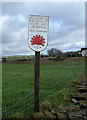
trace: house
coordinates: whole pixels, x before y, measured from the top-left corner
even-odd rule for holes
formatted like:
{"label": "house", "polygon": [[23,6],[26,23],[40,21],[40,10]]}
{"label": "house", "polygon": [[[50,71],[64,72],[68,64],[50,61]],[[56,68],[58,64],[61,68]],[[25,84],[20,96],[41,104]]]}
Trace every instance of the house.
{"label": "house", "polygon": [[78,53],[81,57],[82,56],[82,52],[79,50],[78,49]]}
{"label": "house", "polygon": [[64,54],[68,57],[81,57],[81,52],[79,51],[70,51],[72,52],[67,52]]}
{"label": "house", "polygon": [[82,57],[87,57],[87,48],[81,48]]}

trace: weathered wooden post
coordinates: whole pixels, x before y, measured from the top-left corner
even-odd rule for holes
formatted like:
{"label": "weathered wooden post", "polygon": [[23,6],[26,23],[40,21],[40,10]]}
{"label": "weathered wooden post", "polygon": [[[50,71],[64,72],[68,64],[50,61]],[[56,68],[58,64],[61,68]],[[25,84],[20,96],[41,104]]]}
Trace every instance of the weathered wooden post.
{"label": "weathered wooden post", "polygon": [[35,111],[39,112],[39,86],[40,72],[40,52],[35,51],[35,84],[34,88],[35,94]]}
{"label": "weathered wooden post", "polygon": [[49,22],[49,17],[47,16],[34,15],[30,15],[29,18],[29,24],[28,39],[28,44],[31,50],[32,49],[34,52],[35,50],[35,84],[34,89],[35,93],[34,91],[35,96],[34,94],[35,98],[35,111],[38,112],[39,112],[39,87],[40,71],[40,52],[44,50],[44,48],[45,50],[48,44],[48,39],[47,41],[48,36]]}
{"label": "weathered wooden post", "polygon": [[74,60],[71,60],[72,64],[73,71],[75,79],[77,80],[77,78],[75,68],[73,61]]}

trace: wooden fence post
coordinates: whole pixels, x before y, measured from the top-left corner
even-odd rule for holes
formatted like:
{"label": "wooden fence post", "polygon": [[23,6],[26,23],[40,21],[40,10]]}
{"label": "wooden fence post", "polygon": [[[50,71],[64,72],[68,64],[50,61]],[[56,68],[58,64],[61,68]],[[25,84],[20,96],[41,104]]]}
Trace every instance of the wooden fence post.
{"label": "wooden fence post", "polygon": [[35,111],[38,112],[39,112],[39,86],[40,72],[40,52],[35,51],[35,85],[34,89],[35,93]]}
{"label": "wooden fence post", "polygon": [[71,59],[73,71],[75,79],[77,79],[76,73],[73,61]]}

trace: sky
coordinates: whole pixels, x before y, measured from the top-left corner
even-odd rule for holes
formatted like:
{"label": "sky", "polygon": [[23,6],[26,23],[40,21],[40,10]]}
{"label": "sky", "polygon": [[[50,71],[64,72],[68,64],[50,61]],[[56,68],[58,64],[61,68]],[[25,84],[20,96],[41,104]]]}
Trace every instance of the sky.
{"label": "sky", "polygon": [[[8,3],[4,2],[2,4],[2,54],[3,56],[22,55],[33,55],[36,53],[30,49],[28,45],[28,29],[29,19],[29,15],[36,15],[49,16],[49,31],[48,44],[47,48],[43,51],[42,50],[41,54],[47,54],[47,51],[52,48],[56,48],[64,52],[70,51],[81,50],[81,48],[85,47],[85,3],[83,2],[6,2]],[[0,20],[1,22],[1,18]]]}

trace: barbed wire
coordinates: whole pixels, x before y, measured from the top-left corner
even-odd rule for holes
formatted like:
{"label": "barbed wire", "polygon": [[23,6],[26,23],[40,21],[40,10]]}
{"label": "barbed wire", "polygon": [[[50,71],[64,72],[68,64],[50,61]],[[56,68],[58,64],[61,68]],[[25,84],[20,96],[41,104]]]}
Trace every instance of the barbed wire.
{"label": "barbed wire", "polygon": [[[55,88],[53,87],[55,86],[60,83],[59,82],[58,80],[57,83],[55,79],[54,84],[50,85],[48,85],[47,89],[49,88],[53,89],[51,88]],[[73,76],[70,75],[69,74],[68,78],[65,79],[62,79],[62,82],[60,79],[60,81],[63,83],[63,81],[65,81],[67,79],[69,79],[69,77],[70,76],[70,78]],[[16,94],[21,92],[17,92],[15,93],[6,93],[9,94]],[[64,84],[60,84],[58,87],[65,85]],[[25,92],[30,90],[32,89],[28,89],[28,90],[22,92]],[[66,82],[66,83],[67,83],[68,82]]]}
{"label": "barbed wire", "polygon": [[[55,71],[53,72],[49,72],[47,75],[55,73]],[[26,82],[22,84],[21,85],[22,86],[27,84],[29,82]],[[12,85],[6,89],[6,90],[13,87],[14,85],[14,83],[12,87]],[[17,86],[16,84],[16,87],[20,86],[20,85],[19,83]],[[69,71],[66,72],[67,74],[68,72]],[[65,75],[65,71],[64,73]],[[61,74],[63,75],[63,73]],[[4,89],[3,91],[5,91]],[[41,80],[40,79],[40,81],[41,81]],[[12,81],[11,80],[11,82],[12,82]]]}
{"label": "barbed wire", "polygon": [[[25,67],[24,68],[22,64],[20,69],[19,67],[21,66],[19,66],[17,70],[12,71],[5,74],[4,76],[8,76],[6,75],[8,74],[11,73],[9,74],[16,73],[20,70],[23,70],[29,67],[35,66],[33,65],[28,65]],[[3,70],[3,69],[2,68],[2,70]]]}
{"label": "barbed wire", "polygon": [[[26,69],[28,70],[24,69],[26,70],[21,70],[21,72],[16,72],[10,75],[3,77],[2,75],[2,79],[3,79],[13,76],[12,77],[14,76],[12,75],[17,75],[18,73],[22,73],[29,70],[29,68]],[[32,68],[32,67],[31,66],[31,68]],[[16,77],[17,77],[18,76],[16,76]],[[12,79],[13,79],[14,78],[12,78]],[[6,80],[7,80],[8,79],[6,79]]]}
{"label": "barbed wire", "polygon": [[20,103],[21,105],[21,101],[22,101],[27,97],[28,97],[33,94],[33,90],[32,92],[19,101],[13,105],[9,107],[7,107],[9,108],[5,110],[2,114],[2,115],[11,108],[15,107],[16,105]]}
{"label": "barbed wire", "polygon": [[[6,75],[14,73],[19,71],[21,69],[19,68],[16,70],[15,70],[5,73],[4,77],[5,75],[6,77]],[[25,66],[24,68],[22,64],[21,66],[18,66],[23,68],[26,69],[26,68]]]}
{"label": "barbed wire", "polygon": [[[6,94],[12,94],[13,95],[13,94],[22,93],[22,91],[16,92],[14,93],[14,92],[11,93],[11,92],[10,93],[6,93]],[[23,93],[33,89],[32,88],[30,88],[28,90],[23,91]],[[63,79],[63,76],[62,79],[57,82],[62,81],[62,80],[65,80],[65,79]],[[26,82],[26,84],[30,82]],[[25,83],[21,85],[25,85]],[[68,76],[69,79],[69,76],[72,76],[70,75]],[[56,80],[54,82],[56,82]],[[51,87],[52,87],[52,84]],[[45,84],[43,83],[43,84]],[[65,76],[64,76],[65,77]],[[67,78],[66,79],[67,79]],[[19,86],[19,85],[18,85]]]}
{"label": "barbed wire", "polygon": [[[3,111],[2,114],[5,118],[8,114],[8,118],[13,117],[14,117],[13,113],[16,112],[17,112],[18,109],[23,112],[27,111],[33,104],[32,104],[34,101],[34,96],[30,96],[33,95],[34,95],[34,87],[30,86],[32,87],[26,90],[19,89],[21,90],[17,92],[12,92],[12,91],[7,93],[7,92],[3,95],[13,95],[13,99],[12,97],[11,102],[12,100],[17,103],[15,103],[12,105],[7,107],[3,107]],[[68,86],[70,83],[70,82],[66,80],[72,78],[73,81],[74,78],[73,71],[69,72],[69,70],[65,71],[63,74],[62,72],[62,76],[60,76],[56,81],[56,77],[55,80],[51,81],[53,82],[51,85],[49,80],[43,81],[43,79],[39,81],[43,84],[43,85],[44,87],[40,86],[40,90],[41,88],[42,90],[41,89],[40,96],[43,91],[41,91],[45,89],[46,90],[47,90],[48,95],[50,95],[52,91],[56,90],[59,90],[60,92],[61,88],[65,87],[64,88]],[[14,80],[17,78],[21,78],[17,76],[19,73],[21,75],[27,71],[29,71],[29,68],[28,69],[26,68],[27,69],[20,72],[10,73],[11,75],[6,76],[2,79],[4,80],[7,76],[8,79],[6,79],[6,82],[10,83],[9,82],[9,80],[15,79]],[[19,84],[18,85],[14,84],[16,85],[13,84],[11,87],[11,84],[8,84],[7,88],[4,88],[3,93],[7,90],[9,90],[14,87],[15,88],[16,88],[21,85],[21,86],[25,87],[23,86],[26,85],[30,82],[29,81],[22,83],[23,81]],[[15,93],[16,94],[20,94],[21,92],[25,93],[26,92],[29,92],[27,93],[25,94],[28,94],[25,97],[24,96],[22,97],[14,98]],[[51,72],[50,70],[48,71],[49,73],[43,75],[50,76],[48,75],[53,74],[54,76],[55,71],[53,71]],[[81,75],[82,72],[83,74],[84,70],[80,70],[79,73],[77,70],[76,73],[78,76]],[[16,109],[14,108],[17,106],[20,105],[22,106]],[[47,84],[47,86],[44,86],[45,84],[46,82]],[[10,101],[9,97],[8,99],[7,97],[8,101]],[[33,68],[32,65],[30,68]],[[48,90],[51,89],[51,92]],[[34,84],[32,81],[32,85]],[[28,93],[31,92],[30,93],[29,95]],[[14,76],[15,74],[15,77],[12,76]],[[46,96],[45,99],[47,96],[46,94]],[[70,69],[72,69],[71,67]],[[30,75],[31,77],[31,74]],[[58,86],[58,89],[57,88]],[[13,109],[15,110],[12,110]]]}
{"label": "barbed wire", "polygon": [[[8,116],[8,118],[12,117],[13,116],[12,113],[14,113],[18,111],[18,110],[13,107],[14,109],[15,110],[7,111],[5,112],[7,113],[1,114],[6,117],[8,115],[9,115],[9,113],[12,115]],[[22,110],[24,110],[24,108],[27,108],[28,104],[27,104],[23,107],[19,108],[20,112]],[[25,103],[23,104],[27,103],[27,101],[26,99],[25,101],[20,104],[22,104]],[[27,110],[28,109],[26,109],[26,110]]]}
{"label": "barbed wire", "polygon": [[[3,92],[4,92],[14,87],[14,84],[13,86],[9,86],[8,88],[3,90]],[[26,82],[21,84],[21,86],[27,85],[29,82],[29,81]],[[16,87],[20,86],[20,84],[17,84]]]}

